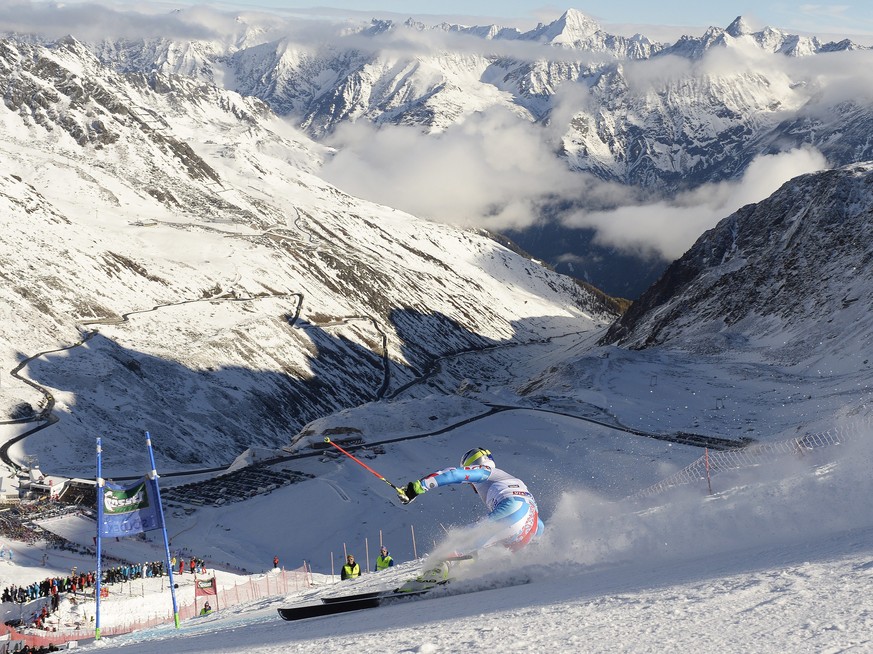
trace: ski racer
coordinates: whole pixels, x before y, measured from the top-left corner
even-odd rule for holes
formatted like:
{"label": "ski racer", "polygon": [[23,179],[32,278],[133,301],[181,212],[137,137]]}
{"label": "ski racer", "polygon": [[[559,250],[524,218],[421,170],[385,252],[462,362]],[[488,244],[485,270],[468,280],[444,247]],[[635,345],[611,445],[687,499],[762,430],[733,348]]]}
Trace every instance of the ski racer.
{"label": "ski racer", "polygon": [[523,482],[497,467],[489,450],[482,448],[470,449],[461,459],[460,467],[441,470],[428,475],[422,479],[409,482],[405,489],[405,503],[411,502],[419,495],[438,487],[454,484],[469,483],[488,508],[487,518],[474,526],[476,536],[471,548],[473,551],[501,543],[512,551],[522,548],[533,538],[542,534],[544,525],[538,514],[536,502]]}

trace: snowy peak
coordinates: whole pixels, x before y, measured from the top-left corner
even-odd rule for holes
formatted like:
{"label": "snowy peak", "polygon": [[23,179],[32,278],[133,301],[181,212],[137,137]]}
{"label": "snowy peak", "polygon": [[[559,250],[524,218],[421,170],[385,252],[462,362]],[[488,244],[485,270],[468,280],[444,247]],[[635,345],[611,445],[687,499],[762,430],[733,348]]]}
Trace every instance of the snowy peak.
{"label": "snowy peak", "polygon": [[738,16],[726,29],[711,27],[700,37],[684,36],[671,46],[663,50],[662,54],[671,54],[693,59],[701,59],[712,47],[731,47],[740,42],[751,43],[767,52],[795,57],[808,56],[822,52],[857,49],[862,48],[848,39],[835,43],[822,44],[816,37],[795,35],[770,27],[755,31],[742,16]]}
{"label": "snowy peak", "polygon": [[[393,21],[385,19],[372,19],[370,25],[362,33],[369,36],[374,36],[390,32],[395,28],[395,24]],[[422,29],[421,23],[417,23],[410,18],[406,21],[405,26],[412,29]]]}
{"label": "snowy peak", "polygon": [[742,16],[738,16],[727,28],[725,32],[731,36],[736,38],[745,35],[750,34],[754,31],[752,29]]}
{"label": "snowy peak", "polygon": [[602,29],[598,23],[589,17],[575,9],[569,9],[558,19],[547,25],[540,24],[536,29],[526,34],[524,38],[559,45],[571,46],[585,41]]}
{"label": "snowy peak", "polygon": [[[585,47],[595,34],[602,32],[601,26],[595,21],[578,10],[569,9],[556,20],[547,24],[540,23],[535,29],[523,33],[515,28],[502,27],[495,24],[469,26],[444,22],[431,27],[420,21],[410,18],[401,25],[408,29],[423,32],[430,29],[471,35],[486,40],[513,40],[517,39],[570,47]],[[361,31],[368,36],[376,36],[397,29],[398,24],[388,19],[372,19],[369,25]]]}
{"label": "snowy peak", "polygon": [[[432,28],[448,32],[464,33],[488,40],[498,39],[535,41],[545,44],[561,45],[571,47],[583,47],[596,34],[603,31],[601,26],[594,20],[575,9],[569,9],[556,20],[548,24],[540,23],[533,30],[522,32],[515,28],[502,27],[494,24],[481,26],[467,26],[451,23],[442,23]],[[416,21],[415,27],[422,31],[428,28],[422,23]],[[412,18],[406,24],[411,27]]]}

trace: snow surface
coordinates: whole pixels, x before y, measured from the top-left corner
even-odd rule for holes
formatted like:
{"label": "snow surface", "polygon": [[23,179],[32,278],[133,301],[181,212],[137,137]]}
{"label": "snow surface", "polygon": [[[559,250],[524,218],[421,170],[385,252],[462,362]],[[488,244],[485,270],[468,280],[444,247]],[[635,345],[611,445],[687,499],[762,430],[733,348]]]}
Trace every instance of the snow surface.
{"label": "snow surface", "polygon": [[[349,460],[324,457],[298,460],[320,477],[230,506],[200,508],[191,516],[176,514],[170,518],[173,547],[199,545],[198,553],[213,561],[221,587],[244,582],[247,577],[220,558],[224,553],[257,577],[268,574],[274,553],[290,568],[303,550],[315,570],[315,587],[220,610],[211,616],[184,621],[179,630],[170,625],[78,645],[83,650],[138,652],[466,652],[491,647],[506,651],[545,651],[555,647],[587,652],[740,651],[775,652],[870,651],[873,610],[867,591],[873,571],[870,442],[863,438],[713,478],[714,495],[707,495],[705,482],[658,495],[645,505],[622,499],[698,458],[700,449],[627,434],[554,413],[505,411],[434,436],[387,445],[385,454],[366,461],[397,483],[449,464],[473,442],[491,445],[500,465],[525,479],[538,497],[548,529],[542,540],[515,557],[500,553],[484,556],[457,584],[428,598],[361,612],[291,623],[280,620],[275,609],[339,593],[394,587],[426,565],[435,540],[450,549],[458,526],[472,522],[484,512],[467,488],[435,490],[406,508],[397,504],[390,488]],[[138,581],[105,603],[103,627],[166,612],[171,598]],[[341,421],[375,433],[385,429],[392,406],[398,413],[398,431],[427,418],[429,402],[399,400],[368,405],[346,412]],[[15,565],[0,564],[1,583],[37,580],[48,571],[87,566],[88,561],[49,551],[48,568],[41,568],[41,547],[16,545]],[[380,533],[401,565],[386,573],[365,573],[359,581],[339,582],[329,574],[331,555],[338,566],[345,546],[372,570]],[[640,380],[621,365],[621,376],[600,378],[602,399],[620,404],[623,421],[646,423],[649,405],[622,401],[623,393],[652,384],[650,375]],[[89,541],[94,523],[75,517],[44,525],[72,540]],[[706,414],[713,390],[702,374],[689,409]],[[107,543],[132,560],[150,560],[139,542]],[[420,561],[411,554],[410,523],[414,526]],[[779,413],[769,428],[790,424],[792,416]],[[183,576],[180,595],[190,600],[190,576]],[[65,609],[87,616],[88,605]],[[737,393],[755,392],[755,380]],[[443,411],[452,400],[444,398],[436,403]],[[706,370],[700,361],[687,372]],[[458,409],[472,410],[469,400]]]}

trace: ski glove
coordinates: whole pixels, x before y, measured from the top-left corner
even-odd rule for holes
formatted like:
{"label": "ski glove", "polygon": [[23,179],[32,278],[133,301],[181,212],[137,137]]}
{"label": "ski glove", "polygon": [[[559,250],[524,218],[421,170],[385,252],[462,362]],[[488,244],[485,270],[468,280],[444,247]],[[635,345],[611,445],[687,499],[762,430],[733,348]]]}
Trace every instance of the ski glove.
{"label": "ski glove", "polygon": [[418,495],[423,494],[426,490],[419,480],[409,482],[405,489],[406,503],[413,501]]}

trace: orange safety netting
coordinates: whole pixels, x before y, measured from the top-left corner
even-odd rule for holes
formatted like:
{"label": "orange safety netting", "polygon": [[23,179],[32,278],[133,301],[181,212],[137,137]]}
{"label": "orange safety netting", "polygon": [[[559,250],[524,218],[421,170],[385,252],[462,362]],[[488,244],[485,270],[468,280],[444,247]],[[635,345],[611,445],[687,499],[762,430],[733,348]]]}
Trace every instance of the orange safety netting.
{"label": "orange safety netting", "polygon": [[[216,597],[214,608],[218,610],[260,599],[287,594],[312,585],[311,572],[305,562],[302,567],[292,570],[283,570],[275,574],[269,574],[257,580],[251,579],[248,582],[219,590]],[[0,642],[0,653],[13,652],[22,646],[39,647],[51,645],[61,645],[71,641],[91,640],[95,638],[95,629],[64,630],[55,632],[35,634],[34,629],[20,630],[0,623],[0,637],[9,636],[9,640]],[[174,616],[171,609],[164,615],[108,627],[101,627],[101,637],[120,635],[155,626],[174,623]],[[190,619],[198,614],[196,597],[195,601],[178,607],[180,620]]]}

